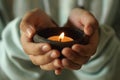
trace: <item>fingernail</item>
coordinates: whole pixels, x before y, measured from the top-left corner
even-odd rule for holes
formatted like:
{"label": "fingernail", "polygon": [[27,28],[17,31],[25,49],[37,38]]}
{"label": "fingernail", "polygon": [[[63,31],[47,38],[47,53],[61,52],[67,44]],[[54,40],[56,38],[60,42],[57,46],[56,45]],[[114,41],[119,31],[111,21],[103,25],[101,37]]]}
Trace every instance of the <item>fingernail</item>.
{"label": "fingernail", "polygon": [[30,28],[29,27],[26,31],[28,37],[31,38],[32,34],[32,29]]}
{"label": "fingernail", "polygon": [[42,47],[42,49],[45,53],[46,52],[50,50],[51,48],[49,46],[45,45]]}
{"label": "fingernail", "polygon": [[50,56],[53,58],[58,58],[60,55],[61,54],[57,51],[52,51]]}
{"label": "fingernail", "polygon": [[58,56],[59,55],[55,55],[57,54],[53,51],[52,51],[50,56],[53,58],[57,58]]}

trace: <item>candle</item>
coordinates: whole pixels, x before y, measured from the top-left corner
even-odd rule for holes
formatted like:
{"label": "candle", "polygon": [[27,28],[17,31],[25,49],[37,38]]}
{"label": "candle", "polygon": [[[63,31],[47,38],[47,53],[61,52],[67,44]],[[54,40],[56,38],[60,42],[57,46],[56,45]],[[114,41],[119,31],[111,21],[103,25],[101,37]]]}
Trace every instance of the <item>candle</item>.
{"label": "candle", "polygon": [[54,41],[65,42],[69,42],[74,40],[70,37],[66,36],[65,35],[63,31],[58,37],[58,35],[49,37],[48,39]]}

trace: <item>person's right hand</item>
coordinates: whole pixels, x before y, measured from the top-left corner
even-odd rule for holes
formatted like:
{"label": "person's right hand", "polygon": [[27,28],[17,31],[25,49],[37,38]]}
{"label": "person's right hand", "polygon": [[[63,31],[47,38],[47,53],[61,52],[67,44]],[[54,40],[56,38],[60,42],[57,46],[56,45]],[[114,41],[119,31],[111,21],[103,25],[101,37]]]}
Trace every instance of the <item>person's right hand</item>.
{"label": "person's right hand", "polygon": [[44,11],[43,13],[43,11],[39,9],[36,9],[30,12],[26,13],[22,20],[20,25],[21,33],[21,42],[24,50],[26,54],[28,54],[31,60],[35,65],[39,65],[41,69],[48,70],[56,70],[60,68],[61,67],[60,63],[61,64],[59,59],[57,58],[60,56],[60,52],[56,50],[51,49],[51,46],[49,44],[45,43],[34,43],[32,37],[33,39],[34,34],[35,36],[36,31],[50,27],[56,27],[55,23],[49,18],[50,17],[46,15]]}

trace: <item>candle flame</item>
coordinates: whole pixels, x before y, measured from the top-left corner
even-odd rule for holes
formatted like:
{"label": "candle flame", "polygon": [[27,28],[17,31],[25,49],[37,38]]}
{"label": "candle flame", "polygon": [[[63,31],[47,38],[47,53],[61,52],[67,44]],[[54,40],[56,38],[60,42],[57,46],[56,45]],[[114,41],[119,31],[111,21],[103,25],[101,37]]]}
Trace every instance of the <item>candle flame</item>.
{"label": "candle flame", "polygon": [[59,41],[61,42],[64,38],[64,34],[65,36],[64,32],[62,32],[59,37]]}

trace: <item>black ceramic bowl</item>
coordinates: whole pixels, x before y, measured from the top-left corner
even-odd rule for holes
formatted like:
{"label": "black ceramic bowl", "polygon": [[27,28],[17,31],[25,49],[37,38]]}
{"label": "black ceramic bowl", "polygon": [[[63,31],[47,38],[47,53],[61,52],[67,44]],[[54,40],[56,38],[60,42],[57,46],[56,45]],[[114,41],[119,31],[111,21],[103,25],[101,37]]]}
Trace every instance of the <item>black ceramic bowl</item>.
{"label": "black ceramic bowl", "polygon": [[[60,50],[60,51],[65,47],[70,47],[74,44],[83,44],[84,45],[88,43],[88,39],[84,34],[84,32],[76,28],[60,27],[62,28],[58,27],[60,28],[49,28],[38,31],[34,37],[33,36],[33,41],[37,43],[41,42],[42,43],[49,43],[52,47],[54,49]],[[56,35],[60,35],[61,32],[64,32],[66,34],[64,35],[70,37],[75,40],[68,42],[62,42],[56,41],[48,40],[48,37]]]}

